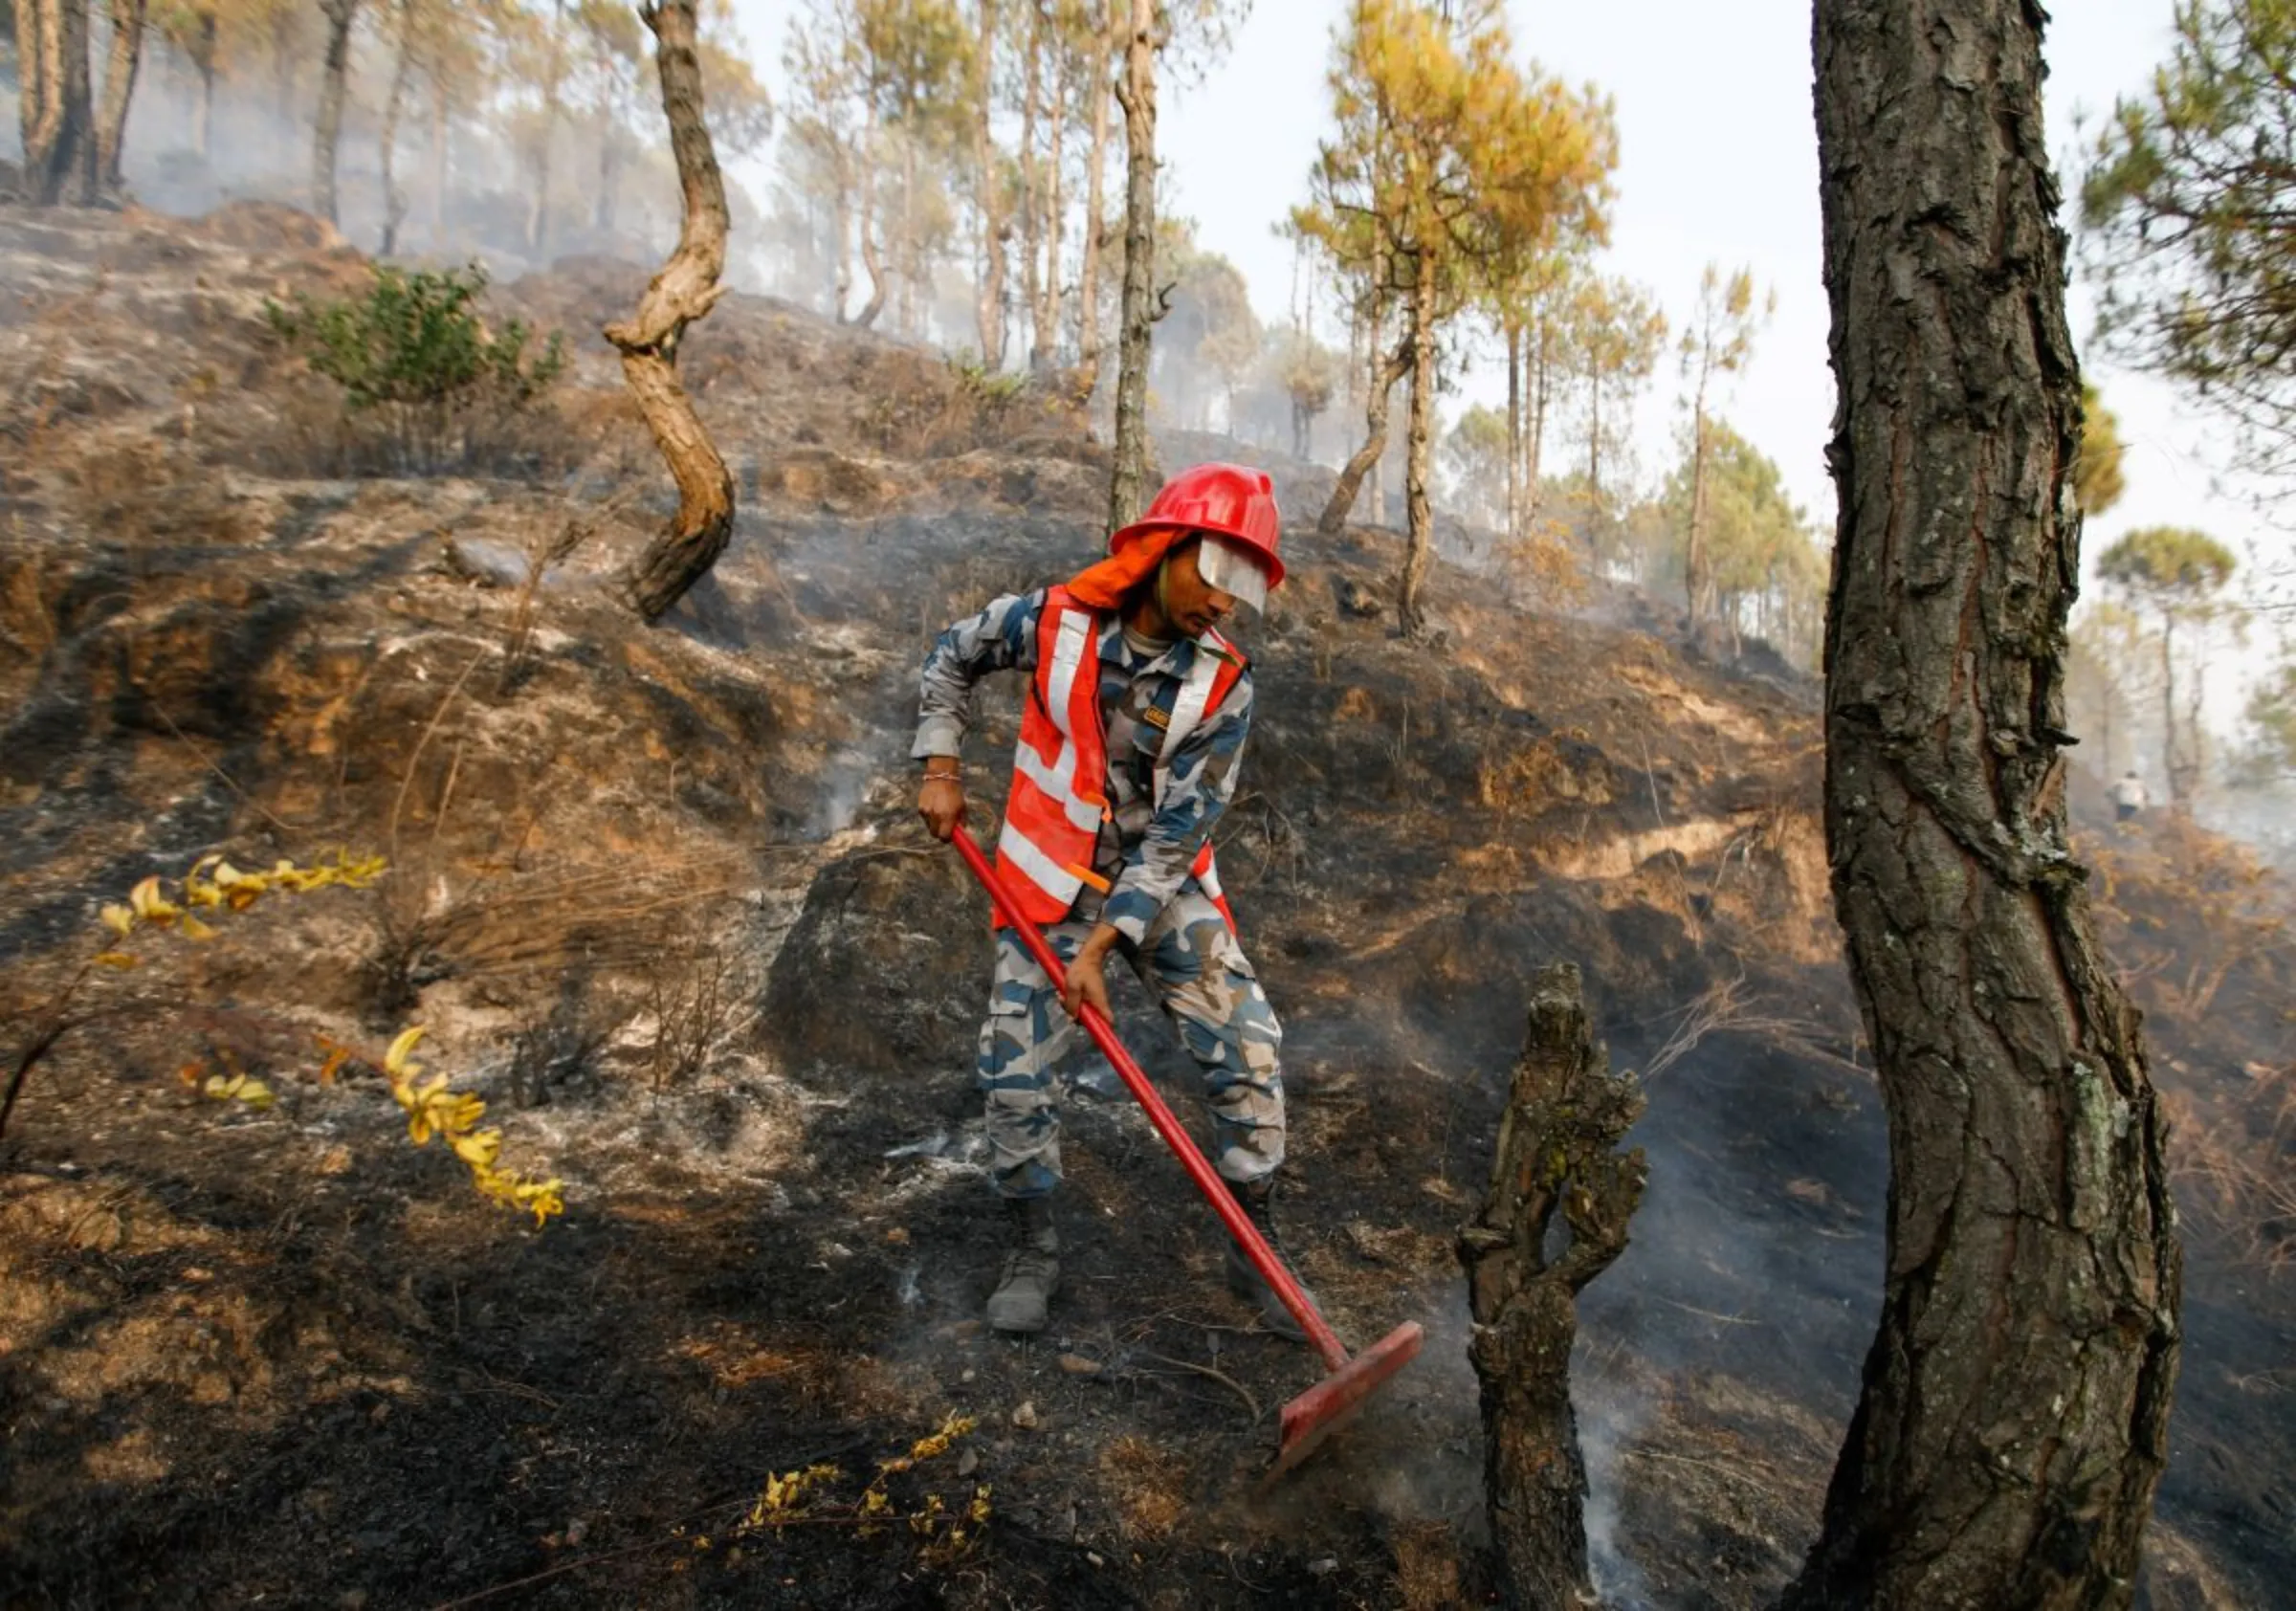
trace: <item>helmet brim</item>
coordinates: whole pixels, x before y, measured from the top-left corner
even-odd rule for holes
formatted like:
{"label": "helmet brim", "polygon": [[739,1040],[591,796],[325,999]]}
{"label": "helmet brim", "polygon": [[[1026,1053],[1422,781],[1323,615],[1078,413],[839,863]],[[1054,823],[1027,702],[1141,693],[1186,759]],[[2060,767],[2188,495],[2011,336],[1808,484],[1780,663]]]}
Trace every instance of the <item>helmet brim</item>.
{"label": "helmet brim", "polygon": [[[1108,551],[1112,557],[1137,541],[1155,532],[1178,529],[1184,535],[1197,535],[1208,540],[1234,541],[1223,533],[1160,519],[1143,519],[1119,529],[1110,540]],[[1286,575],[1286,567],[1279,557],[1254,545],[1249,549],[1265,576],[1265,591],[1271,592],[1281,585]]]}

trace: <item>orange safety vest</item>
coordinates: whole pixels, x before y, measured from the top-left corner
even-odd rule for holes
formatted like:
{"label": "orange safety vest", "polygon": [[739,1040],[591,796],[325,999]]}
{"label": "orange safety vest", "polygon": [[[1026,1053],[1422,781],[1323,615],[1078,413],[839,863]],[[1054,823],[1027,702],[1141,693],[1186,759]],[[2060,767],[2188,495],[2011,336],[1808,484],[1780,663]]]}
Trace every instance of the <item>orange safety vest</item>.
{"label": "orange safety vest", "polygon": [[[1088,881],[1106,894],[1110,887],[1091,867],[1098,831],[1110,809],[1104,791],[1107,769],[1106,735],[1098,701],[1097,644],[1103,618],[1060,586],[1049,588],[1038,629],[1038,663],[1026,698],[1009,797],[995,857],[1023,915],[1036,924],[1063,919]],[[1154,773],[1155,798],[1159,806],[1168,783],[1168,761],[1207,714],[1218,709],[1242,674],[1246,658],[1216,631],[1206,630],[1174,703]],[[1230,925],[1235,926],[1218,878],[1211,842],[1205,838],[1189,872]]]}

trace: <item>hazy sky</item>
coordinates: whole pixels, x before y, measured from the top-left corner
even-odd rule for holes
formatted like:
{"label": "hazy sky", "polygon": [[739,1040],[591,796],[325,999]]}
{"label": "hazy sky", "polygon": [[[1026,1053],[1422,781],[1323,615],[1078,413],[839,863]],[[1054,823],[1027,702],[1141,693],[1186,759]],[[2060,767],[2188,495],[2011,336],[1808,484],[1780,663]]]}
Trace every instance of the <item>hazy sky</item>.
{"label": "hazy sky", "polygon": [[[1781,466],[1793,496],[1825,525],[1834,506],[1821,454],[1831,416],[1807,0],[1513,1],[1509,11],[1520,52],[1569,81],[1593,83],[1614,98],[1623,151],[1607,269],[1647,286],[1678,330],[1691,312],[1704,265],[1747,266],[1778,297],[1776,320],[1759,337],[1754,362],[1720,403],[1723,415]],[[1166,89],[1159,130],[1172,209],[1194,219],[1200,242],[1240,266],[1264,319],[1284,319],[1292,298],[1292,253],[1270,229],[1305,193],[1305,173],[1329,121],[1326,72],[1339,0],[1258,0],[1226,56],[1196,84]],[[2198,524],[2236,543],[2271,537],[2243,500],[2211,492],[2210,429],[2167,386],[2115,369],[2089,349],[2087,306],[2075,277],[2074,335],[2130,445],[2123,503],[2087,529],[2090,556],[2132,525]],[[2075,147],[2075,115],[2086,112],[2090,127],[2118,95],[2139,90],[2168,51],[2174,0],[2063,0],[2046,39],[2050,143],[2063,167]],[[1654,475],[1672,461],[1682,385],[1671,358],[1654,378],[1640,425],[1642,470]],[[738,8],[761,63],[778,86],[780,36],[796,0],[743,0]],[[1468,380],[1469,397],[1503,396],[1503,364],[1484,360]]]}

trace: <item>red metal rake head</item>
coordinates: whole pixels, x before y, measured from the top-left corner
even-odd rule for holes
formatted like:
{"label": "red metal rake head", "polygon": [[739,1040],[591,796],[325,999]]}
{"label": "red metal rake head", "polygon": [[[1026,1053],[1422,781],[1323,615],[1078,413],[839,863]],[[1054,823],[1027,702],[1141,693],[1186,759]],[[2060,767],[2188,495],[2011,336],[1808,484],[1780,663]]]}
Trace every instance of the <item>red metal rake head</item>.
{"label": "red metal rake head", "polygon": [[1418,1322],[1405,1322],[1332,1372],[1325,1379],[1285,1404],[1280,1413],[1278,1455],[1265,1481],[1273,1481],[1305,1461],[1327,1438],[1348,1423],[1366,1401],[1415,1357],[1424,1343],[1424,1330]]}

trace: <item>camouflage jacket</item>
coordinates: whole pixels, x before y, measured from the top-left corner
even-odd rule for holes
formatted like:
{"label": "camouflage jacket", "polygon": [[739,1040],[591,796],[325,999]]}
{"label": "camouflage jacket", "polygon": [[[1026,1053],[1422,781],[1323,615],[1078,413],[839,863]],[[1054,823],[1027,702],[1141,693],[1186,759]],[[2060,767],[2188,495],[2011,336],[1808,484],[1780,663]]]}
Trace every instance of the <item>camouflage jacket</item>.
{"label": "camouflage jacket", "polygon": [[[1113,612],[1102,624],[1098,639],[1099,698],[1110,760],[1105,786],[1113,814],[1101,827],[1093,870],[1112,886],[1105,899],[1089,884],[1071,912],[1072,918],[1107,920],[1137,945],[1158,915],[1185,885],[1195,851],[1231,800],[1253,705],[1251,675],[1245,670],[1226,696],[1180,745],[1171,761],[1165,795],[1159,806],[1153,797],[1153,775],[1169,713],[1197,654],[1213,651],[1186,638],[1167,645],[1145,644],[1124,631]],[[984,673],[1006,669],[1034,674],[1046,591],[998,598],[979,614],[954,624],[939,636],[925,660],[921,679],[921,712],[912,757],[958,756],[970,720],[973,687]]]}

